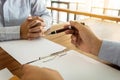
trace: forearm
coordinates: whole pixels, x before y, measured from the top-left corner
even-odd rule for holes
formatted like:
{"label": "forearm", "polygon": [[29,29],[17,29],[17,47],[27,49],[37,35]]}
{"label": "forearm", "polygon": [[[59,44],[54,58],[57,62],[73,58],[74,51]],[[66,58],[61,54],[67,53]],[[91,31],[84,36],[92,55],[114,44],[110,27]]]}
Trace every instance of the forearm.
{"label": "forearm", "polygon": [[12,27],[0,27],[0,41],[14,40],[19,39],[20,39],[20,26],[14,26]]}
{"label": "forearm", "polygon": [[98,56],[102,59],[110,62],[119,66],[120,66],[120,43],[118,42],[107,41],[103,40],[103,42]]}

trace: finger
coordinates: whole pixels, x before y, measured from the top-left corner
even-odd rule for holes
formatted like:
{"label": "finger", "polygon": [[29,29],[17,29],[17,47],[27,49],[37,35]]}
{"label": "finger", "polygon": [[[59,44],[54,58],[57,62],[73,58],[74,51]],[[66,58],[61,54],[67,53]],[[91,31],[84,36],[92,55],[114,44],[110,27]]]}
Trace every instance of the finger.
{"label": "finger", "polygon": [[28,16],[27,20],[30,21],[31,21],[35,20],[34,16]]}
{"label": "finger", "polygon": [[41,22],[39,20],[35,20],[33,21],[29,24],[29,28],[33,28],[37,26],[37,25],[41,25]]}
{"label": "finger", "polygon": [[[75,23],[74,24],[72,23],[76,21],[71,21],[71,24],[68,24],[64,25],[64,28],[67,28],[71,26],[72,27],[74,27],[72,30],[66,30],[65,33],[68,34],[74,34],[78,33],[78,31],[74,26],[77,26],[75,25],[80,26]],[[82,24],[83,24],[83,23],[82,22]]]}
{"label": "finger", "polygon": [[74,32],[74,30],[66,30],[65,33],[68,34],[73,34]]}
{"label": "finger", "polygon": [[68,28],[70,25],[71,27],[70,23],[68,23],[64,25],[64,28]]}
{"label": "finger", "polygon": [[44,22],[43,18],[42,18],[38,16],[30,16],[29,18],[32,20],[38,20],[42,22]]}
{"label": "finger", "polygon": [[72,35],[71,38],[71,44],[72,42],[75,46],[77,42],[77,37],[74,35]]}
{"label": "finger", "polygon": [[44,22],[43,18],[42,18],[38,16],[36,16],[36,20],[37,19],[43,22]]}
{"label": "finger", "polygon": [[44,22],[43,18],[42,18],[38,16],[33,16],[33,20],[37,20],[36,19],[41,21]]}
{"label": "finger", "polygon": [[43,35],[40,33],[29,33],[28,35],[28,39],[32,40],[35,39],[39,38],[39,37]]}
{"label": "finger", "polygon": [[79,37],[77,37],[77,39],[76,44],[77,42],[76,47],[80,47],[81,43],[82,43],[82,39]]}
{"label": "finger", "polygon": [[32,16],[30,16],[26,19],[29,21],[33,20]]}
{"label": "finger", "polygon": [[43,32],[41,31],[45,28],[41,26],[36,26],[38,27],[30,28],[29,31],[30,33],[41,32]]}
{"label": "finger", "polygon": [[70,21],[71,26],[75,27],[78,31],[82,31],[84,27],[85,26],[77,21]]}
{"label": "finger", "polygon": [[29,33],[39,33],[41,35],[39,36],[44,36],[45,30],[43,26],[37,26],[35,30],[35,28],[33,29],[34,28],[30,29],[32,31]]}
{"label": "finger", "polygon": [[40,30],[39,34],[40,36],[44,36],[45,30],[42,26],[40,26]]}
{"label": "finger", "polygon": [[45,34],[45,31],[47,31],[43,28],[42,27],[40,34],[42,36],[46,35]]}
{"label": "finger", "polygon": [[30,25],[29,23],[29,28],[33,28],[37,26],[41,26],[45,27],[45,23],[38,20],[34,20],[36,21],[32,21]]}
{"label": "finger", "polygon": [[42,31],[43,32],[39,33],[40,37],[44,36],[44,32]]}
{"label": "finger", "polygon": [[39,22],[42,24],[39,25],[45,27],[45,23],[43,22]]}

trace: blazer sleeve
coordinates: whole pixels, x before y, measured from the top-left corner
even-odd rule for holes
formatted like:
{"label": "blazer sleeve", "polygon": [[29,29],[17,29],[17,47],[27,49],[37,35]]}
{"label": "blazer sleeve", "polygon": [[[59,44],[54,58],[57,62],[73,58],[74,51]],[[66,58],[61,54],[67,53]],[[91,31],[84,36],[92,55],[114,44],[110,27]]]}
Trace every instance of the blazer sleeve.
{"label": "blazer sleeve", "polygon": [[99,56],[98,54],[99,58],[100,58],[107,61],[117,65],[120,66],[120,42],[116,42],[104,40],[103,41],[100,51],[99,52]]}

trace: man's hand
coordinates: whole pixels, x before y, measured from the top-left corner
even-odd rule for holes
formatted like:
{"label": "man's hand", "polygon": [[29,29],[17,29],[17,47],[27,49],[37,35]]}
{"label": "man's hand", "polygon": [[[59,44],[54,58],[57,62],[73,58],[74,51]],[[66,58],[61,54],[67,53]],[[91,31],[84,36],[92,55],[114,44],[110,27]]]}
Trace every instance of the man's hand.
{"label": "man's hand", "polygon": [[42,68],[35,66],[28,65],[24,65],[23,68],[22,72],[23,70],[23,75],[21,79],[22,80],[63,80],[63,79],[57,71],[50,69],[46,68]]}
{"label": "man's hand", "polygon": [[45,29],[44,31],[45,24],[42,18],[35,16],[33,17],[28,17],[28,18],[21,26],[20,33],[21,39],[35,39],[40,37],[44,35]]}
{"label": "man's hand", "polygon": [[[76,29],[74,30],[68,30],[64,33],[68,34],[72,34],[71,39],[71,43],[72,43],[78,48],[81,50],[85,51],[86,52],[91,53],[95,55],[98,55],[98,53],[102,43],[102,40],[97,37],[90,29],[89,27],[80,23],[76,21],[71,21],[70,24],[72,26]],[[68,25],[64,26],[66,27],[70,26]]]}

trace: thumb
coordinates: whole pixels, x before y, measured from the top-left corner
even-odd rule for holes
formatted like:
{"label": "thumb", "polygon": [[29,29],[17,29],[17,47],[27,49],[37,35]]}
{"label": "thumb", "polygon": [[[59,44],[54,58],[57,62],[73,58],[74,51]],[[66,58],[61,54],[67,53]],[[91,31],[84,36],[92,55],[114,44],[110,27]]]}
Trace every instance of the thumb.
{"label": "thumb", "polygon": [[79,31],[83,31],[84,27],[84,25],[77,21],[70,21],[70,25],[72,26]]}

